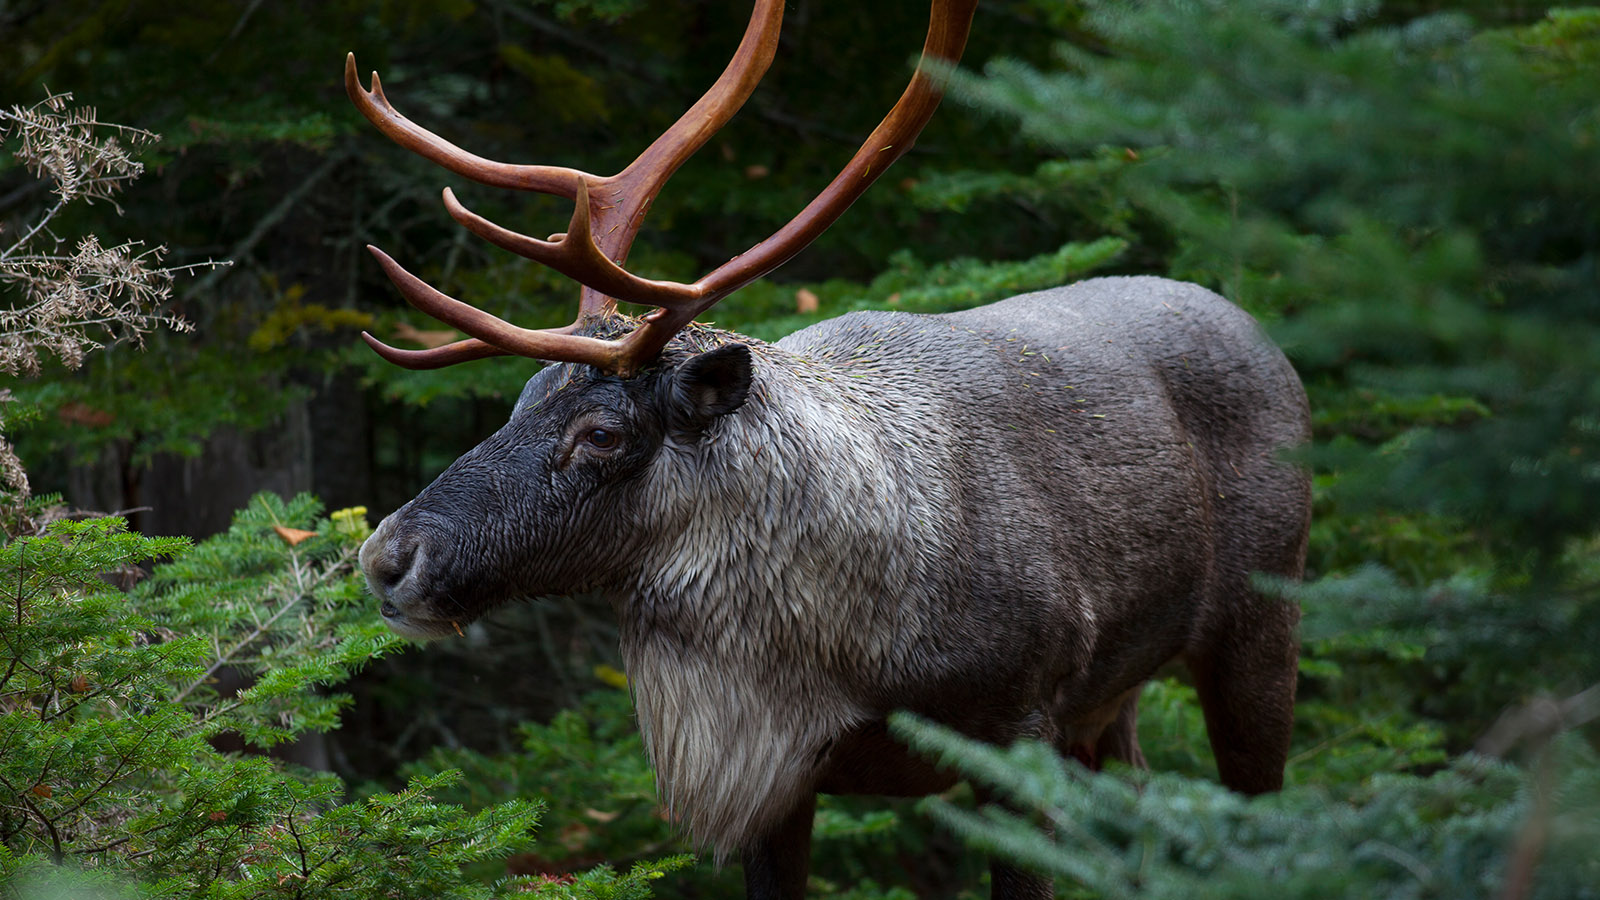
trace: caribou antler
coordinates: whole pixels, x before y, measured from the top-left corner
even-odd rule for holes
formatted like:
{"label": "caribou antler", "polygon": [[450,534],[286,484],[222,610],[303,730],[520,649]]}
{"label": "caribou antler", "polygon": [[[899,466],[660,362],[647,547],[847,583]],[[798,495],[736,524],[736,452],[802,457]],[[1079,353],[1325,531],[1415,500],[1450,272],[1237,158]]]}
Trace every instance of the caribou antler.
{"label": "caribou antler", "polygon": [[[564,329],[523,329],[441,293],[410,274],[380,250],[370,247],[388,276],[412,305],[472,336],[468,340],[425,351],[399,351],[363,332],[363,337],[385,359],[411,369],[433,368],[494,355],[517,354],[548,360],[586,363],[619,375],[631,375],[655,356],[675,333],[722,298],[781,265],[820,235],[897,159],[908,150],[937,107],[942,90],[927,70],[930,59],[952,64],[960,59],[977,0],[933,0],[929,31],[917,69],[900,99],[836,178],[786,226],[751,249],[690,284],[638,278],[621,266],[650,204],[668,178],[740,108],[768,68],[775,52],[783,14],[783,0],[757,0],[749,25],[732,60],[711,89],[624,170],[606,178],[563,167],[503,164],[464,151],[405,118],[386,99],[376,72],[369,92],[359,84],[353,53],[346,59],[346,90],[360,111],[391,139],[454,172],[487,185],[554,194],[572,199],[575,205],[567,232],[542,240],[507,230],[468,211],[447,188],[443,200],[451,215],[470,230],[497,245],[547,265],[583,284],[577,321]],[[571,333],[587,318],[611,311],[617,299],[656,307],[634,331],[614,341]]]}

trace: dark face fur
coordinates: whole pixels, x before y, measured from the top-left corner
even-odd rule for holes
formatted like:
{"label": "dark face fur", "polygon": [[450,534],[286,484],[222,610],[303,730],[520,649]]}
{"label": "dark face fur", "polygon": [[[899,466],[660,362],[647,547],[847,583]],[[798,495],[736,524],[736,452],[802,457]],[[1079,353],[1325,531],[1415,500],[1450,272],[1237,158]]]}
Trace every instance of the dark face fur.
{"label": "dark face fur", "polygon": [[447,635],[512,597],[580,592],[625,580],[642,542],[659,540],[683,525],[671,504],[662,502],[664,468],[693,462],[693,450],[716,419],[743,405],[751,382],[751,355],[745,344],[729,343],[625,380],[570,363],[548,367],[529,380],[507,425],[457,460],[417,497],[385,519],[361,549],[361,563],[388,625],[403,636],[422,638]]}

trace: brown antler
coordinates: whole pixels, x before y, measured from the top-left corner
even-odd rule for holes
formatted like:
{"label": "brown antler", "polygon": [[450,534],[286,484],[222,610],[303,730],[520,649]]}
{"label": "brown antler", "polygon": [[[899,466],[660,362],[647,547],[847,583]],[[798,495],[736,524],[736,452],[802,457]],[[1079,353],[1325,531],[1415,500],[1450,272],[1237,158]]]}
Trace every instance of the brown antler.
{"label": "brown antler", "polygon": [[[733,59],[709,91],[623,171],[605,178],[562,167],[504,164],[470,154],[404,118],[389,103],[374,72],[370,93],[358,84],[353,53],[346,59],[346,90],[363,114],[396,142],[457,173],[487,185],[550,193],[574,199],[575,209],[567,231],[543,241],[504,229],[468,211],[447,188],[443,199],[450,214],[470,230],[501,247],[541,262],[584,284],[577,322],[560,330],[523,329],[445,295],[411,275],[381,251],[369,247],[406,299],[418,308],[473,337],[432,351],[402,351],[362,335],[387,360],[408,368],[433,368],[494,355],[517,354],[548,360],[586,363],[617,374],[630,375],[656,355],[676,332],[722,298],[782,264],[820,235],[897,159],[908,150],[937,107],[942,92],[927,68],[930,59],[952,64],[960,58],[977,0],[933,0],[929,29],[921,61],[901,98],[837,177],[798,216],[772,236],[692,284],[641,279],[621,267],[650,203],[668,178],[742,106],[773,59],[782,19],[782,0],[757,0],[749,25]],[[617,340],[604,340],[571,333],[584,318],[614,309],[614,299],[657,306],[634,331]]]}

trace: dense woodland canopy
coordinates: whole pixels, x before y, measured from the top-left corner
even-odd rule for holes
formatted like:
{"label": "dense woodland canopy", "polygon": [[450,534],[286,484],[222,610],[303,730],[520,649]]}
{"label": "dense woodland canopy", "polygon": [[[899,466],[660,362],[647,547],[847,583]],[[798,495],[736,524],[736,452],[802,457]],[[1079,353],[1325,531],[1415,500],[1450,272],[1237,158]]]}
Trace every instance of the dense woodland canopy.
{"label": "dense woodland canopy", "polygon": [[[0,896],[443,896],[736,896],[737,872],[692,862],[656,808],[605,609],[582,597],[526,603],[426,649],[402,645],[379,624],[352,557],[367,529],[500,423],[536,362],[503,358],[427,373],[389,368],[355,340],[360,329],[403,341],[443,327],[405,306],[362,248],[372,242],[445,291],[530,326],[569,322],[577,289],[559,275],[466,235],[438,202],[445,184],[486,217],[535,235],[564,229],[569,203],[473,186],[392,145],[350,107],[340,78],[347,51],[413,119],[486,157],[614,172],[713,82],[744,27],[743,5],[609,0],[156,3],[0,2],[0,430],[28,473],[1,464]],[[715,309],[717,323],[767,340],[852,308],[947,311],[1096,274],[1163,274],[1215,288],[1259,317],[1302,374],[1315,416],[1316,513],[1305,585],[1272,585],[1305,608],[1296,744],[1283,794],[1247,802],[1219,788],[1191,688],[1175,676],[1146,687],[1139,730],[1154,773],[1088,774],[1032,745],[992,752],[911,720],[900,733],[1014,797],[1020,816],[973,813],[969,790],[925,802],[826,801],[818,820],[813,896],[981,897],[979,847],[1057,875],[1061,896],[1588,897],[1600,889],[1600,295],[1600,10],[1542,4],[1256,0],[994,0],[982,4],[947,102],[911,153],[811,249]],[[926,4],[791,2],[776,64],[743,112],[667,185],[630,256],[630,268],[653,277],[694,278],[776,230],[834,174],[902,89],[926,24]],[[97,350],[30,325],[59,287],[146,303],[143,338]],[[95,157],[39,155],[33,137],[93,134],[127,148]],[[97,110],[100,128],[49,119],[51,91]],[[131,277],[125,240],[166,248]],[[210,262],[169,285],[149,269]],[[62,510],[125,511],[123,525]]]}

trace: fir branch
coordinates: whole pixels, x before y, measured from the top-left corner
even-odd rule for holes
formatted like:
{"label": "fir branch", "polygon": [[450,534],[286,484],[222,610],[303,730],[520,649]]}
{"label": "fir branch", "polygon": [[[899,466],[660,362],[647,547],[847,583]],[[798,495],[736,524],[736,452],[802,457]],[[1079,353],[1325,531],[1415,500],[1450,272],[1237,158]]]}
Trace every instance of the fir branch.
{"label": "fir branch", "polygon": [[242,650],[267,633],[282,616],[297,606],[302,597],[297,596],[281,604],[275,612],[232,646],[226,653],[219,653],[216,661],[209,666],[202,675],[177,693],[173,698],[174,703],[181,703],[194,691],[203,685],[222,668],[237,661],[236,657]]}

